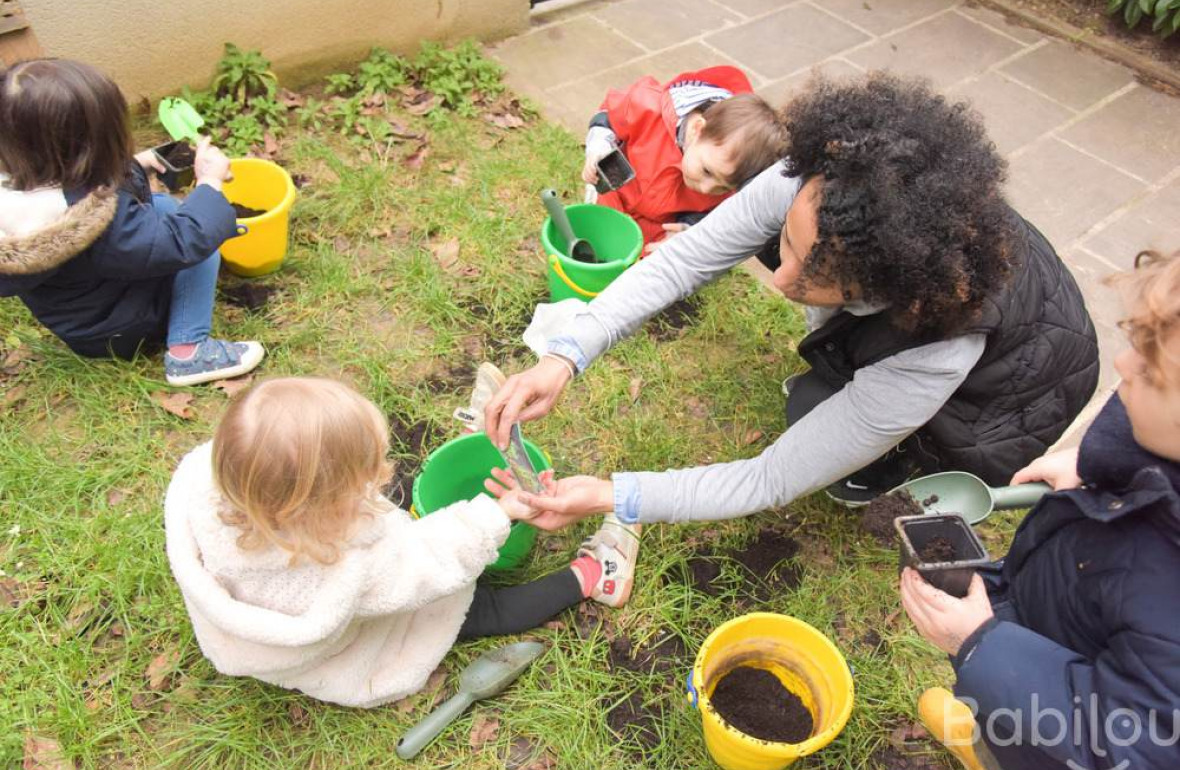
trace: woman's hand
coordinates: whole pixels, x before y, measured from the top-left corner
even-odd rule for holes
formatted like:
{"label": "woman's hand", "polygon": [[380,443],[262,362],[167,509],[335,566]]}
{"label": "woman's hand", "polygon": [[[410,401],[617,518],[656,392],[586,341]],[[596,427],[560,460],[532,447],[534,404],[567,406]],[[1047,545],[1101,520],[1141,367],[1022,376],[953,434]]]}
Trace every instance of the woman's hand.
{"label": "woman's hand", "polygon": [[529,370],[509,377],[485,408],[485,432],[495,445],[502,449],[507,448],[511,426],[518,421],[528,422],[548,414],[571,378],[571,367],[559,360],[546,356]]}
{"label": "woman's hand", "polygon": [[1055,490],[1073,489],[1079,487],[1082,483],[1077,471],[1078,451],[1077,447],[1045,455],[1035,460],[1024,468],[1016,472],[1010,483],[1014,485],[1030,482],[1043,481],[1047,483]]}
{"label": "woman's hand", "polygon": [[138,165],[146,171],[155,171],[159,173],[164,173],[166,169],[154,151],[149,149],[139,152],[133,156]]}
{"label": "woman's hand", "polygon": [[199,139],[196,149],[194,165],[194,174],[197,184],[206,184],[220,191],[223,183],[231,178],[230,161],[221,150],[212,145],[211,138],[204,136]]}
{"label": "woman's hand", "polygon": [[[526,518],[532,525],[545,530],[558,530],[589,516],[613,511],[613,482],[589,476],[574,476],[554,482],[552,471],[546,471],[540,475],[546,490],[542,496],[519,492],[519,501],[533,511],[533,516]],[[503,501],[503,497],[516,489],[516,481],[507,470],[495,468],[491,470],[494,478],[485,480],[485,488]]]}
{"label": "woman's hand", "polygon": [[968,595],[962,599],[953,597],[927,583],[916,570],[908,567],[901,574],[900,591],[903,607],[921,636],[942,651],[950,655],[956,655],[968,637],[994,616],[983,579],[977,573],[973,576]]}
{"label": "woman's hand", "polygon": [[[527,504],[523,498],[526,493],[520,488],[514,476],[505,469],[493,468],[492,473],[495,479],[485,479],[485,488],[496,497],[500,506],[509,519],[516,521],[527,521],[536,517],[538,513],[536,509]],[[540,479],[547,489],[552,488],[554,471],[547,470],[540,473]]]}

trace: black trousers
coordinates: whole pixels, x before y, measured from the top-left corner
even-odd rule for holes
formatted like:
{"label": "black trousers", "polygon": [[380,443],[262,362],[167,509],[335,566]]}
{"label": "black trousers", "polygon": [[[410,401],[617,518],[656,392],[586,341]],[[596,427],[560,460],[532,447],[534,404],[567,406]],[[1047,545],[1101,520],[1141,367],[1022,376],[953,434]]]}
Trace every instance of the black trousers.
{"label": "black trousers", "polygon": [[459,633],[459,640],[517,633],[538,627],[558,613],[581,602],[584,598],[579,581],[571,569],[565,568],[537,580],[521,585],[499,588],[477,586],[470,609]]}

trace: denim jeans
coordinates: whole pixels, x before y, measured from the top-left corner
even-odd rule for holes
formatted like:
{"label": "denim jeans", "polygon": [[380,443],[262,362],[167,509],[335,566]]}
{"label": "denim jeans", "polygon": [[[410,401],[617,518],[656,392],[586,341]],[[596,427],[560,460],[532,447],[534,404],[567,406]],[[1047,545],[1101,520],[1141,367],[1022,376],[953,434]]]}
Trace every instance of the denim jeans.
{"label": "denim jeans", "polygon": [[[174,276],[169,314],[167,346],[190,343],[200,343],[210,335],[218,272],[221,259],[219,251],[214,251],[210,256],[200,263],[179,272]],[[165,194],[153,193],[153,205],[162,212],[171,213],[178,209],[179,203],[173,198]]]}

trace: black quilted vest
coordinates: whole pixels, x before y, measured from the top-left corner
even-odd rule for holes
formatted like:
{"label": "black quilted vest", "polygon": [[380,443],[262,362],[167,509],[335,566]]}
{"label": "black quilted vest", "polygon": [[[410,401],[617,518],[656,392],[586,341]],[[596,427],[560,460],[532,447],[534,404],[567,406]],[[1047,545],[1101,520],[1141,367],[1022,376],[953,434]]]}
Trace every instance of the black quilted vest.
{"label": "black quilted vest", "polygon": [[[1006,485],[1013,473],[1041,454],[1056,441],[1093,395],[1098,380],[1099,366],[1096,334],[1077,284],[1040,231],[1013,212],[1013,267],[1008,286],[985,304],[980,318],[967,332],[987,334],[985,352],[956,392],[917,435],[923,448],[932,454],[938,470],[968,470],[993,485]],[[835,388],[843,388],[856,371],[902,351],[934,341],[896,329],[883,313],[858,317],[843,311],[804,338],[798,351],[818,375]]]}

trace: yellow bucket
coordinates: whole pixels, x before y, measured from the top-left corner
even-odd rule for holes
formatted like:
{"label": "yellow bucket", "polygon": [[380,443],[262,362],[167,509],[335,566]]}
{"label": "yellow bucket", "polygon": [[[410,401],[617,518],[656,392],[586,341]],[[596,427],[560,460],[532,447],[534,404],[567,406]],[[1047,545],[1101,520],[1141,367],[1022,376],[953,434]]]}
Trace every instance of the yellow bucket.
{"label": "yellow bucket", "polygon": [[296,192],[292,179],[283,168],[270,161],[253,158],[241,158],[230,161],[233,179],[223,185],[223,192],[230,201],[246,207],[266,211],[260,216],[238,219],[238,236],[225,242],[220,249],[223,260],[233,273],[243,276],[258,276],[275,271],[281,266],[288,249],[289,214]]}
{"label": "yellow bucket", "polygon": [[[826,746],[842,731],[850,716],[854,699],[852,676],[844,657],[829,639],[807,623],[786,615],[770,613],[752,613],[726,622],[711,633],[700,649],[688,681],[688,700],[701,711],[706,746],[716,763],[726,770],[778,770]],[[729,725],[717,714],[709,698],[719,680],[739,665],[769,670],[811,711],[815,727],[807,740],[797,744],[781,743],[754,738]]]}

